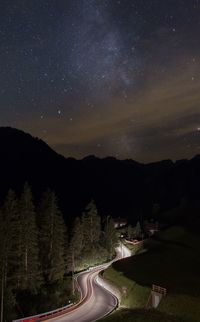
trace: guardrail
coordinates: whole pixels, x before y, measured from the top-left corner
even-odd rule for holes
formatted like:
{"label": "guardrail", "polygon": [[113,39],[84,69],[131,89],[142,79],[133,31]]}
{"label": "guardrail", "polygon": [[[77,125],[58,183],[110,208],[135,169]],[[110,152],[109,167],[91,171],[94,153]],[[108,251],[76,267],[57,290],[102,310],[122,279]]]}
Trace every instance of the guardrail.
{"label": "guardrail", "polygon": [[[50,311],[36,315],[31,316],[18,319],[11,321],[14,322],[39,322],[45,320],[46,318],[55,317],[64,313],[68,308],[72,306],[76,306],[80,304],[83,300],[82,293],[79,285],[77,282],[77,277],[86,272],[82,272],[75,275],[75,282],[77,283],[77,287],[80,293],[81,297],[79,302],[77,303],[71,303],[63,307]],[[90,269],[96,269],[96,267],[92,268]],[[99,267],[101,266],[100,264]]]}
{"label": "guardrail", "polygon": [[[83,272],[76,274],[75,278],[75,282],[77,283],[78,288],[81,295],[81,298],[79,302],[77,303],[71,303],[63,307],[50,311],[36,315],[31,316],[18,319],[11,321],[14,322],[39,322],[51,317],[53,318],[55,315],[55,317],[65,313],[65,312],[68,308],[72,306],[76,307],[76,306],[80,305],[80,303],[84,301],[84,297],[83,299],[82,294],[80,287],[77,282],[77,278],[80,274],[88,272],[86,271],[84,272]],[[114,262],[119,259],[117,256],[116,258],[109,262],[110,263],[101,264],[97,266],[89,268],[89,270],[104,269],[106,268]],[[117,296],[116,297],[117,299]]]}
{"label": "guardrail", "polygon": [[24,322],[41,321],[46,318],[51,317],[54,315],[57,315],[59,313],[64,313],[64,311],[73,305],[75,304],[73,303],[71,303],[63,307],[50,311],[36,315],[31,316],[15,320],[11,321],[14,322]]}
{"label": "guardrail", "polygon": [[165,296],[167,292],[167,289],[157,285],[153,284],[152,287],[152,291],[159,293]]}

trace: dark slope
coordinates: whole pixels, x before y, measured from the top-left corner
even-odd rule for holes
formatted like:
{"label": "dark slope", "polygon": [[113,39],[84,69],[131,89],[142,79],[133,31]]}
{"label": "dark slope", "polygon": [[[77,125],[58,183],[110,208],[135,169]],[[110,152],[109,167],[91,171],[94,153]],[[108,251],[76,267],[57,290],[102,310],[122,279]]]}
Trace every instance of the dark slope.
{"label": "dark slope", "polygon": [[71,205],[76,210],[77,203],[74,202],[73,197],[76,193],[81,196],[79,189],[80,188],[79,177],[79,169],[75,160],[67,160],[52,150],[46,143],[41,140],[34,138],[30,135],[18,130],[10,128],[0,128],[0,151],[1,155],[0,162],[0,176],[1,180],[0,191],[0,195],[3,197],[6,192],[10,187],[19,193],[21,191],[25,181],[29,182],[33,190],[36,201],[40,197],[42,192],[48,187],[54,190],[58,196],[62,209],[70,209]]}
{"label": "dark slope", "polygon": [[0,189],[0,196],[2,199],[10,186],[19,194],[25,181],[30,182],[37,202],[43,190],[48,187],[54,190],[58,197],[61,208],[66,218],[70,219],[79,214],[90,199],[94,198],[102,215],[108,215],[128,217],[134,222],[140,216],[151,216],[153,203],[159,203],[162,209],[168,209],[177,206],[182,198],[191,200],[200,199],[199,178],[200,180],[200,157],[197,156],[191,160],[182,160],[174,163],[170,160],[144,165],[131,160],[127,160],[121,161],[111,157],[100,159],[93,156],[86,157],[82,160],[76,160],[72,158],[65,158],[52,150],[46,143],[23,132],[12,128],[0,128],[0,176],[1,180]]}

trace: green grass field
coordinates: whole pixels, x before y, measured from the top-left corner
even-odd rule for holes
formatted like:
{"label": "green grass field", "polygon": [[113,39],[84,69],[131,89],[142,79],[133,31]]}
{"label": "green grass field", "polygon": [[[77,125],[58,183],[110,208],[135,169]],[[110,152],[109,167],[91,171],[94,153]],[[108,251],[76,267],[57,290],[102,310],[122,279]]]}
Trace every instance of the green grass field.
{"label": "green grass field", "polygon": [[[164,318],[168,321],[195,322],[200,322],[200,255],[199,257],[200,238],[196,232],[188,231],[181,227],[173,227],[159,234],[158,239],[149,241],[148,251],[115,263],[108,269],[104,273],[104,277],[117,286],[123,292],[121,307],[125,310],[120,310],[107,318],[107,321],[122,321],[124,314],[127,316],[126,321],[143,321],[143,315],[148,316],[149,320],[145,317],[145,321],[160,321],[165,322]],[[140,311],[139,315],[135,310],[144,308],[150,294],[152,284],[157,284],[167,289],[167,296],[161,302],[157,310],[152,312]],[[140,317],[135,318],[135,314]],[[160,315],[155,318],[155,314]],[[130,320],[127,319],[130,314]]]}
{"label": "green grass field", "polygon": [[148,311],[141,309],[137,309],[133,310],[129,309],[122,309],[124,310],[119,310],[117,311],[113,314],[102,320],[100,321],[105,322],[119,322],[123,321],[128,322],[174,322],[181,322],[181,320],[170,315],[169,314],[161,313],[158,311],[154,310]]}

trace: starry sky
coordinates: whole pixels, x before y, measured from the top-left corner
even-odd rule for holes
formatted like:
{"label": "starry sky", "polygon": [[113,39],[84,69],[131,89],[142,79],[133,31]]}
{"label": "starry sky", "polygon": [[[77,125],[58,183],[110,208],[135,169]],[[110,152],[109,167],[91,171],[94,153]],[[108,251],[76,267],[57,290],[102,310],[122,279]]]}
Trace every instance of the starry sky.
{"label": "starry sky", "polygon": [[23,130],[46,141],[54,149],[67,157],[82,158],[91,154],[101,157],[112,156],[120,159],[131,158],[144,163],[169,158],[173,159],[190,158],[200,152],[200,0],[194,0],[15,0],[0,0],[0,126],[12,126]]}

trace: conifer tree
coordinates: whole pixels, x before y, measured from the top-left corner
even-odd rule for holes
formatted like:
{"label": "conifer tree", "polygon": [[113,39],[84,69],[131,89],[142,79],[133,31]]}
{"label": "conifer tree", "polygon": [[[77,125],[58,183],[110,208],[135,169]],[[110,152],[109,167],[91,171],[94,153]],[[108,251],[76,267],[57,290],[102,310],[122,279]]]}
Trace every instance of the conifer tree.
{"label": "conifer tree", "polygon": [[105,247],[108,252],[108,257],[109,259],[113,257],[115,251],[115,247],[117,243],[117,239],[116,230],[114,226],[114,222],[112,218],[108,216],[106,220],[105,231]]}
{"label": "conifer tree", "polygon": [[142,235],[142,230],[141,225],[139,221],[137,221],[137,223],[135,227],[135,234],[137,238],[140,238]]}
{"label": "conifer tree", "polygon": [[135,229],[132,225],[128,225],[127,230],[127,232],[128,238],[132,238],[135,234]]}
{"label": "conifer tree", "polygon": [[43,272],[47,283],[52,283],[59,280],[63,279],[64,274],[66,270],[66,227],[61,213],[58,208],[56,198],[54,192],[49,190],[44,193],[39,209],[38,222],[39,226],[40,256],[41,263]]}
{"label": "conifer tree", "polygon": [[82,216],[83,233],[84,239],[84,247],[86,251],[90,251],[95,248],[98,244],[100,240],[101,230],[101,222],[99,214],[98,216],[96,205],[94,201],[92,200],[87,206]]}
{"label": "conifer tree", "polygon": [[27,288],[32,290],[36,290],[40,285],[41,281],[41,277],[39,263],[39,259],[38,254],[39,256],[38,241],[38,230],[36,224],[36,216],[32,199],[32,193],[30,188],[28,184],[26,183],[22,194],[19,203],[20,228],[19,244],[20,264],[20,284],[21,288]]}
{"label": "conifer tree", "polygon": [[79,265],[81,260],[83,257],[84,235],[83,237],[83,226],[81,221],[79,217],[77,217],[74,222],[71,239],[70,242],[69,253],[69,257],[70,255],[68,262],[69,262],[69,266],[71,271],[76,271]]}
{"label": "conifer tree", "polygon": [[[9,190],[8,194],[1,210],[1,230],[0,234],[1,238],[1,245],[0,250],[1,266],[4,270],[4,274],[5,288],[7,285],[7,281],[11,273],[15,273],[16,273],[17,269],[12,266],[16,265],[17,257],[16,259],[17,254],[17,250],[16,243],[18,235],[17,232],[17,219],[18,214],[17,207],[17,202],[15,194],[12,190]],[[13,274],[12,274],[12,278],[14,279]]]}
{"label": "conifer tree", "polygon": [[16,229],[20,226],[17,226],[18,213],[17,208],[17,202],[15,194],[12,190],[9,190],[8,194],[2,207],[0,213],[0,261],[1,293],[1,313],[2,319],[6,315],[12,310],[12,306],[14,306],[15,300],[12,290],[17,287],[17,274],[19,273],[18,268],[18,253],[17,244],[18,230]]}

